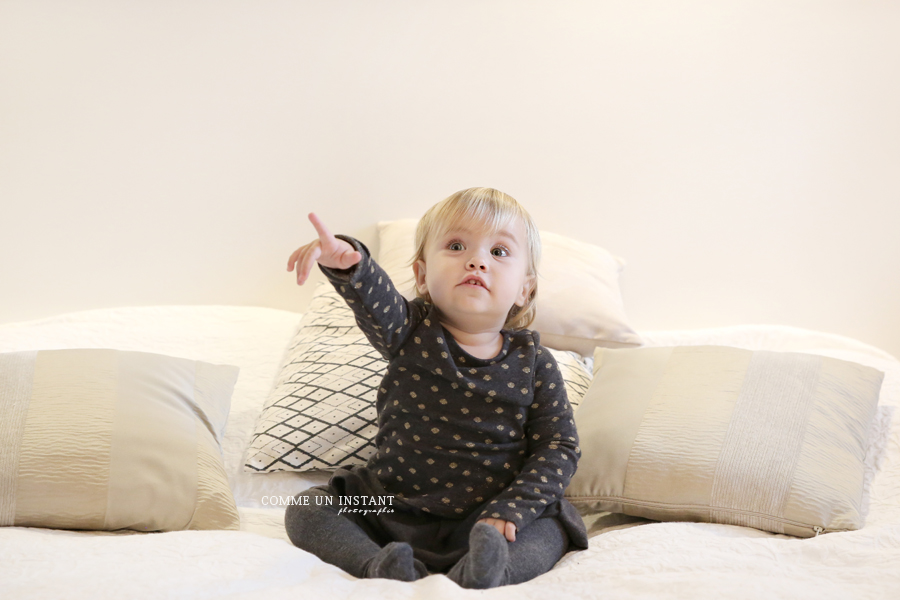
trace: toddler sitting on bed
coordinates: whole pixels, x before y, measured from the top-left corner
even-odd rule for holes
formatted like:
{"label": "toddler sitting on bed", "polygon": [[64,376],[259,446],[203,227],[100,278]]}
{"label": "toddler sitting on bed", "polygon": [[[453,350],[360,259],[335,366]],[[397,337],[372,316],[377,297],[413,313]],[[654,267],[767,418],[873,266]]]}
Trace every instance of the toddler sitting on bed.
{"label": "toddler sitting on bed", "polygon": [[[410,302],[401,295],[361,242],[346,236],[333,236],[313,213],[309,217],[320,237],[291,254],[287,270],[296,268],[298,285],[305,282],[315,261],[351,307],[364,334],[390,362],[377,395],[378,430],[375,453],[365,466],[337,469],[327,485],[310,488],[285,512],[286,531],[294,544],[357,577],[390,578],[409,582],[438,571],[465,588],[487,588],[527,581],[549,570],[570,547],[588,548],[583,519],[563,496],[580,456],[573,414],[556,362],[533,331],[524,328],[534,319],[540,239],[530,216],[512,197],[490,188],[471,188],[452,195],[428,210],[418,225],[413,267],[418,297]],[[361,498],[391,497],[387,511],[383,500],[371,510],[358,510]]]}

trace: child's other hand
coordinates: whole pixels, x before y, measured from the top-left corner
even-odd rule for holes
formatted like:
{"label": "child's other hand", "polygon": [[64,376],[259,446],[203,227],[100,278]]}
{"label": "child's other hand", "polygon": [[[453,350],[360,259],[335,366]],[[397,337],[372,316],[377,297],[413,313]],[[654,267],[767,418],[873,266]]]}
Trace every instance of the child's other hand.
{"label": "child's other hand", "polygon": [[302,285],[307,279],[315,261],[323,266],[335,269],[347,269],[359,262],[362,258],[360,253],[354,249],[352,245],[343,240],[334,237],[314,213],[310,213],[308,217],[319,235],[318,239],[294,251],[289,258],[287,271],[291,271],[296,267],[298,285]]}
{"label": "child's other hand", "polygon": [[478,521],[486,523],[496,528],[500,533],[504,535],[509,542],[515,542],[516,526],[513,522],[495,518],[485,518]]}

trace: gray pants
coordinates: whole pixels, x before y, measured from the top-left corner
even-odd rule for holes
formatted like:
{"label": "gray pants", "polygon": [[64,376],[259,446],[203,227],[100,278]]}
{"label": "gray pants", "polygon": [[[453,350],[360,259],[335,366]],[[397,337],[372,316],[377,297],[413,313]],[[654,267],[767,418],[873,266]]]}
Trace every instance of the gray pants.
{"label": "gray pants", "polygon": [[[288,536],[297,547],[307,551],[357,577],[365,577],[365,568],[382,547],[394,541],[406,542],[412,547],[414,557],[433,573],[447,573],[458,561],[467,560],[469,534],[481,510],[473,511],[467,518],[459,520],[441,518],[425,513],[416,513],[393,506],[393,512],[348,513],[339,491],[330,484],[303,491],[298,497],[308,496],[307,504],[290,504],[285,515],[285,525]],[[555,515],[540,518],[516,534],[516,541],[508,543],[508,563],[501,585],[525,582],[551,569],[569,548],[569,537],[564,526]],[[338,486],[346,489],[345,483]],[[331,504],[325,499],[330,496]]]}

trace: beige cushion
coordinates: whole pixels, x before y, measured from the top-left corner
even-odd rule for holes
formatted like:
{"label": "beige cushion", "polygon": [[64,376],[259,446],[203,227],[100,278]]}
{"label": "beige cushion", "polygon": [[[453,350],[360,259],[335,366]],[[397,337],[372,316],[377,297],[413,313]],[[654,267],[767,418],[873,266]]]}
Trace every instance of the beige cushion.
{"label": "beige cushion", "polygon": [[816,355],[747,350],[718,346],[688,346],[595,351],[594,379],[575,415],[583,457],[565,495],[582,510],[610,511],[657,520],[698,521],[739,525],[803,537],[825,532],[857,529],[863,525],[860,512],[869,427],[877,404],[883,373],[866,366]]}
{"label": "beige cushion", "polygon": [[[245,471],[258,472],[325,470],[363,464],[375,453],[374,438],[378,430],[375,404],[377,392],[388,363],[369,342],[357,324],[352,310],[330,284],[322,283],[316,290],[299,330],[290,345],[285,362],[257,422],[253,438],[248,449]],[[576,407],[590,382],[591,374],[581,357],[574,353],[551,350],[560,368],[570,403]]]}
{"label": "beige cushion", "polygon": [[239,368],[147,353],[99,349],[75,349],[21,352],[0,354],[0,524],[69,529],[163,531],[187,529],[239,529],[238,515],[222,464],[220,442]]}
{"label": "beige cushion", "polygon": [[[642,340],[629,323],[625,315],[618,277],[624,266],[624,261],[598,246],[553,233],[541,232],[542,258],[539,267],[538,301],[536,320],[528,327],[541,333],[541,343],[551,348],[575,351],[589,357],[596,346],[616,348],[640,346]],[[416,296],[412,269],[408,264],[415,250],[414,241],[417,218],[378,223],[379,240],[378,261],[398,288],[409,300]]]}

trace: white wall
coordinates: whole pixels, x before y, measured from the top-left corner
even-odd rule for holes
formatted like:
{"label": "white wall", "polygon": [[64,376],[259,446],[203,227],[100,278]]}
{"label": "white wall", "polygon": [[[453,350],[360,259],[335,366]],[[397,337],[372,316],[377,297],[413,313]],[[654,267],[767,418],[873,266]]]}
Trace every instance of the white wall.
{"label": "white wall", "polygon": [[475,185],[495,186],[518,198],[543,228],[599,244],[630,261],[623,282],[627,313],[639,330],[763,323],[787,324],[848,335],[900,355],[900,35],[900,3],[874,0],[623,1],[156,1],[0,1],[0,323],[86,309],[147,304],[246,304],[303,310],[309,290],[296,288],[284,265],[290,252],[314,234],[304,215],[314,209],[337,231],[371,237],[375,221],[418,215],[453,191]]}

